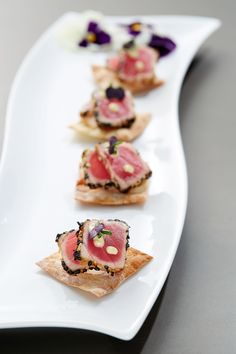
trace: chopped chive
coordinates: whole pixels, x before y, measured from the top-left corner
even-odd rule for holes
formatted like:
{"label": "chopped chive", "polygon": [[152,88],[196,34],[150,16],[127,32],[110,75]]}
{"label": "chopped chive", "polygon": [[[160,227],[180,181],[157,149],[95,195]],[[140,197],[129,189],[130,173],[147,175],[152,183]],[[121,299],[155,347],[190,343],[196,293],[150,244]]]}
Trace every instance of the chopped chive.
{"label": "chopped chive", "polygon": [[109,230],[105,230],[105,229],[100,232],[103,234],[108,235],[112,235],[112,232]]}

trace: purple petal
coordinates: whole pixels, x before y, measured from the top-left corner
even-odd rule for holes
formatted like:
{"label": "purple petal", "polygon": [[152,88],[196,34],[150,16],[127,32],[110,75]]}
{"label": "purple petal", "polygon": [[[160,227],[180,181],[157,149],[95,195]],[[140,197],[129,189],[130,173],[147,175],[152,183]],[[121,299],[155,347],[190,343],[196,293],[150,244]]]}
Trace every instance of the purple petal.
{"label": "purple petal", "polygon": [[[150,24],[145,24],[140,21],[136,21],[134,22],[133,22],[127,25],[122,24],[119,26],[125,27],[130,35],[134,36],[135,37],[139,35],[143,30],[143,27],[148,28],[150,30],[154,27]],[[135,25],[140,25],[140,29],[135,29]]]}
{"label": "purple petal", "polygon": [[129,28],[128,33],[135,37],[140,34],[141,31],[135,31],[131,29],[130,30]]}
{"label": "purple petal", "polygon": [[89,237],[90,239],[96,237],[104,228],[104,224],[100,223],[92,229],[89,233]]}
{"label": "purple petal", "polygon": [[176,48],[176,45],[170,38],[166,37],[162,37],[155,34],[152,34],[150,41],[148,44],[151,47],[158,50],[160,54],[160,57],[166,56]]}
{"label": "purple petal", "polygon": [[88,45],[88,41],[86,39],[82,39],[81,43],[80,41],[78,45],[81,47],[87,47]]}
{"label": "purple petal", "polygon": [[111,42],[111,36],[105,32],[103,31],[98,31],[100,32],[96,33],[96,39],[95,43],[96,43],[100,45],[107,44]]}
{"label": "purple petal", "polygon": [[121,87],[113,88],[115,87],[110,86],[106,89],[105,93],[106,91],[106,96],[108,99],[112,99],[114,98],[121,101],[123,100],[125,96],[125,92],[123,88]]}
{"label": "purple petal", "polygon": [[97,23],[93,21],[90,21],[88,25],[87,31],[89,32],[96,33],[97,33],[97,32],[99,29],[99,27]]}
{"label": "purple petal", "polygon": [[[136,36],[140,34],[142,29],[142,25],[141,22],[135,22],[129,25],[128,26],[128,33],[134,36]],[[140,29],[139,30],[135,30],[135,25],[140,25]]]}
{"label": "purple petal", "polygon": [[117,138],[115,136],[111,136],[113,137],[110,137],[109,142],[109,154],[113,154],[114,153],[115,145],[117,141]]}

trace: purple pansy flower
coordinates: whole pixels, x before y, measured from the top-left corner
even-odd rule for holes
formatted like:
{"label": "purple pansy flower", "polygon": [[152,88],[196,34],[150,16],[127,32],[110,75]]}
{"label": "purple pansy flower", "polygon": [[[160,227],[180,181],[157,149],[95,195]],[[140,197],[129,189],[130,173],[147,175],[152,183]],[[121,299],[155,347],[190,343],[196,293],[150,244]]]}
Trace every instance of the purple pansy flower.
{"label": "purple pansy flower", "polygon": [[89,233],[89,237],[90,239],[96,237],[104,228],[104,224],[100,223],[94,227]]}
{"label": "purple pansy flower", "polygon": [[129,24],[124,26],[127,30],[130,35],[134,37],[136,37],[144,32],[146,32],[150,33],[150,39],[146,44],[151,47],[159,51],[161,57],[165,56],[172,52],[176,47],[176,45],[170,38],[166,37],[162,37],[153,32],[153,26],[149,24],[145,24],[139,21]]}
{"label": "purple pansy flower", "polygon": [[135,37],[139,35],[142,31],[148,29],[148,30],[152,29],[152,25],[146,24],[141,23],[143,22],[137,21],[136,22],[132,22],[132,23],[128,25],[125,25],[123,26],[127,28],[129,34]]}
{"label": "purple pansy flower", "polygon": [[159,51],[160,57],[163,57],[167,55],[171,52],[176,48],[176,45],[170,38],[166,37],[162,37],[158,35],[154,34],[152,34],[149,42],[148,45],[149,46]]}
{"label": "purple pansy flower", "polygon": [[102,30],[98,23],[94,21],[90,21],[88,24],[86,36],[80,41],[78,45],[81,47],[87,47],[89,44],[94,43],[98,45],[102,45],[109,44],[111,41],[111,37],[109,34]]}

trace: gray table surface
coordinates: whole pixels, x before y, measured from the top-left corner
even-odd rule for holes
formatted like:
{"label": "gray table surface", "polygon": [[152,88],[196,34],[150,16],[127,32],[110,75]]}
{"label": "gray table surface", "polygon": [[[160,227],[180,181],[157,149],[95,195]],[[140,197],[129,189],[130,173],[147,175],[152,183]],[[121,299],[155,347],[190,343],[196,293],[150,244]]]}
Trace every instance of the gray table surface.
{"label": "gray table surface", "polygon": [[106,14],[177,14],[210,16],[220,18],[223,22],[222,28],[211,37],[200,50],[186,77],[180,99],[180,120],[189,178],[189,198],[186,220],[179,248],[169,276],[162,293],[137,336],[131,341],[125,342],[100,334],[77,330],[55,329],[38,329],[4,330],[0,331],[0,344],[5,353],[122,353],[211,354],[236,353],[236,288],[235,277],[236,261],[235,252],[236,248],[235,185],[236,179],[235,156],[236,149],[235,128],[235,95],[236,69],[235,22],[236,2],[232,0],[223,1],[199,0],[164,1],[146,0],[142,2],[123,0],[116,1],[30,0],[0,0],[0,143],[2,140],[7,98],[16,70],[27,52],[37,38],[55,19],[68,10],[82,11],[91,8],[102,11]]}

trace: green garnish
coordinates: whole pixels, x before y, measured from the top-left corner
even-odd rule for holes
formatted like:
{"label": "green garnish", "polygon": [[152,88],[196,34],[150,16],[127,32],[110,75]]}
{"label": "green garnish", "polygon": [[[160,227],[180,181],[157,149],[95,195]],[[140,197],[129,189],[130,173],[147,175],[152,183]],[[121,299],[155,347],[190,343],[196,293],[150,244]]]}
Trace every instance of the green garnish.
{"label": "green garnish", "polygon": [[105,229],[100,232],[103,234],[108,235],[112,235],[112,232],[109,230],[105,230]]}
{"label": "green garnish", "polygon": [[112,232],[109,230],[103,229],[105,230],[103,230],[96,236],[99,238],[104,237],[106,235],[112,235]]}

